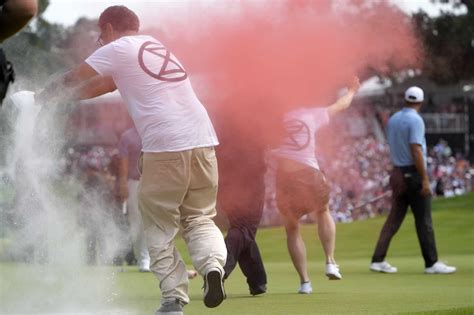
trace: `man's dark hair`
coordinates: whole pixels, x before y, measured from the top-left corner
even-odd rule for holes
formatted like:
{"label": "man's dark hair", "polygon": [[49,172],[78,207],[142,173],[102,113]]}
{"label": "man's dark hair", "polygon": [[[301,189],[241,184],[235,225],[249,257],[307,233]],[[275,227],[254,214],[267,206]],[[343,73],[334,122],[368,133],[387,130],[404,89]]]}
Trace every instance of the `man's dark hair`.
{"label": "man's dark hair", "polygon": [[113,29],[120,32],[129,31],[134,31],[138,32],[140,25],[139,19],[137,15],[131,10],[124,6],[112,6],[105,9],[102,13],[99,18],[99,27],[103,28],[102,27],[109,23],[112,25]]}

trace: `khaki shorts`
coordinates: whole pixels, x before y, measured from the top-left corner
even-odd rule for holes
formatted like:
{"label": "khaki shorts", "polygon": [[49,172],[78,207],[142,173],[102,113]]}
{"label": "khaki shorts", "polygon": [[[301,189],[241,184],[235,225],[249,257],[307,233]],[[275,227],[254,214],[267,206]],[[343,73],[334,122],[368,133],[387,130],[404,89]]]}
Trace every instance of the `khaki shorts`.
{"label": "khaki shorts", "polygon": [[283,215],[298,219],[307,214],[317,211],[325,211],[329,201],[330,188],[322,172],[316,169],[308,167],[300,170],[289,172],[278,170],[276,178],[276,199],[279,210]]}

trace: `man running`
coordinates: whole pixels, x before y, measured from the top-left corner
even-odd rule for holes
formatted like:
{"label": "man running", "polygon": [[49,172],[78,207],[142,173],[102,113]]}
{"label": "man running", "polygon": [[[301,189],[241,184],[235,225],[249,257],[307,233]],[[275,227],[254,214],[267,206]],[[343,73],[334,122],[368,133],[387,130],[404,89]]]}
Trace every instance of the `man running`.
{"label": "man running", "polygon": [[[194,93],[186,71],[174,55],[155,38],[145,35],[139,35],[139,20],[135,13],[123,6],[113,6],[106,9],[99,18],[100,36],[98,41],[104,45],[93,53],[83,64],[66,74],[62,81],[64,86],[75,88],[73,93],[78,99],[92,98],[118,89],[127,106],[142,141],[141,176],[138,191],[139,206],[143,221],[146,240],[151,260],[150,268],[159,280],[163,303],[155,314],[183,314],[183,306],[189,302],[188,291],[188,277],[185,265],[174,244],[174,239],[181,227],[194,267],[204,278],[204,302],[207,307],[216,307],[224,300],[225,294],[222,281],[227,253],[223,235],[212,220],[215,214],[218,174],[214,146],[218,144],[215,132],[206,110]],[[49,90],[40,97],[44,100],[58,92]]]}

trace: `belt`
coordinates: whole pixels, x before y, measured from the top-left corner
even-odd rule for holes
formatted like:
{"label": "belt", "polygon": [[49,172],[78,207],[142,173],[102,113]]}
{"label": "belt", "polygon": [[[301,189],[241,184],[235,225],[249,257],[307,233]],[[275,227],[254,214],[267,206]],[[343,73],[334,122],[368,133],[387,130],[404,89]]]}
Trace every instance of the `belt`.
{"label": "belt", "polygon": [[414,165],[411,165],[407,166],[395,166],[395,168],[400,170],[404,173],[410,173],[417,172],[417,170],[415,166]]}
{"label": "belt", "polygon": [[418,174],[418,172],[415,166],[414,165],[411,165],[407,166],[400,166],[402,167],[395,166],[395,169],[397,169],[401,171],[403,175],[404,178],[408,178],[412,177],[412,174]]}

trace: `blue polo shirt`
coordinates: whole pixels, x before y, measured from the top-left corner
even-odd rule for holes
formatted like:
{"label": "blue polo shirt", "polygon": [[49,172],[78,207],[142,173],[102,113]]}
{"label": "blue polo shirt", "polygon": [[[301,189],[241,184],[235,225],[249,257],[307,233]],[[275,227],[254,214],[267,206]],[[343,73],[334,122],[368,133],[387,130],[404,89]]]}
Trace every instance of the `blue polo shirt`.
{"label": "blue polo shirt", "polygon": [[426,151],[425,128],[424,122],[422,118],[415,109],[405,107],[393,115],[389,120],[387,127],[387,136],[390,149],[391,159],[394,165],[398,167],[415,165],[414,164],[413,158],[411,153],[410,144],[418,144],[422,146],[424,160],[426,166]]}

